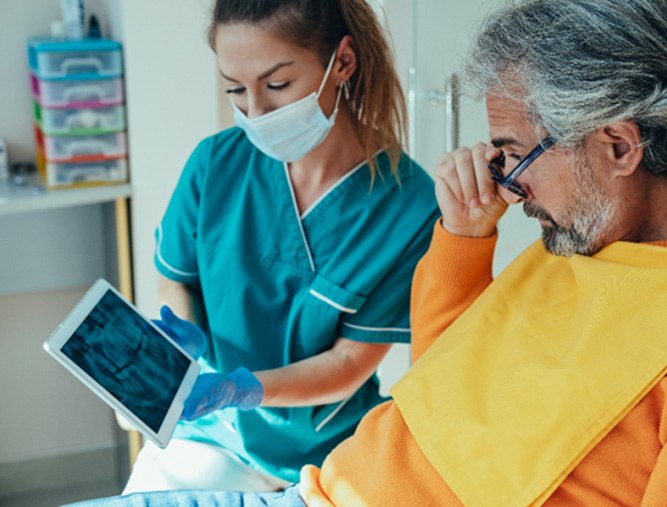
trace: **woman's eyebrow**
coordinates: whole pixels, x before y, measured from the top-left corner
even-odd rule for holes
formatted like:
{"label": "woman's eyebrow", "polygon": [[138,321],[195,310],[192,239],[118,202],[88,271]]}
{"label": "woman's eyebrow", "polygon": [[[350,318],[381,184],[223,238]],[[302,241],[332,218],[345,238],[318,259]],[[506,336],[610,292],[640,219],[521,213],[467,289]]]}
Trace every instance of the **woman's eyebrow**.
{"label": "woman's eyebrow", "polygon": [[[282,68],[293,64],[293,61],[289,61],[283,62],[278,63],[270,68],[266,71],[261,74],[257,77],[257,81],[261,81],[267,78],[277,71]],[[220,73],[222,77],[229,81],[238,83],[239,81],[231,76],[227,76],[221,69]]]}
{"label": "woman's eyebrow", "polygon": [[225,79],[228,81],[237,83],[239,82],[235,79],[231,77],[226,75],[221,69],[220,71],[220,75]]}
{"label": "woman's eyebrow", "polygon": [[293,64],[295,62],[291,61],[287,61],[289,62],[282,62],[275,65],[259,76],[258,76],[257,80],[260,81],[265,79],[278,70],[282,68]]}

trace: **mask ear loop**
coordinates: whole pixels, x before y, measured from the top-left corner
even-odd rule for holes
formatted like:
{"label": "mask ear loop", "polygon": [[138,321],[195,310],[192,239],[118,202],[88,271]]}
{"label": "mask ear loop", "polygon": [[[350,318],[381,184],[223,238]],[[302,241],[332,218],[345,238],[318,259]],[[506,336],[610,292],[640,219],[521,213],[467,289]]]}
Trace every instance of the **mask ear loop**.
{"label": "mask ear loop", "polygon": [[335,105],[333,113],[333,115],[336,115],[339,109],[340,100],[344,90],[346,89],[343,83],[338,88]]}
{"label": "mask ear loop", "polygon": [[332,69],[336,58],[338,48],[337,46],[335,50],[332,54],[326,69],[325,74],[323,78],[317,93],[316,96],[318,99],[324,87]]}
{"label": "mask ear loop", "polygon": [[[332,117],[335,117],[339,109],[339,105],[341,97],[344,91],[347,101],[349,98],[349,82],[345,81],[338,86],[338,89],[333,114],[332,112]],[[327,66],[323,79],[316,95],[318,99],[324,87],[332,69],[337,56],[338,46],[337,46],[332,55]]]}

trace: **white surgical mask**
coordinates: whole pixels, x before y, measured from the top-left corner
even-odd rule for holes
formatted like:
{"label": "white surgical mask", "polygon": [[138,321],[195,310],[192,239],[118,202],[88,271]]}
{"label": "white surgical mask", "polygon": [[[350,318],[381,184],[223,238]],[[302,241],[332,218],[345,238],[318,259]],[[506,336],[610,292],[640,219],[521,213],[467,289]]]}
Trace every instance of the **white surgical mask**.
{"label": "white surgical mask", "polygon": [[342,86],[338,89],[334,110],[327,119],[319,104],[318,99],[327,80],[335,60],[335,51],[330,60],[321,84],[318,90],[301,99],[256,118],[249,118],[232,102],[236,125],[243,129],[249,140],[261,151],[272,158],[285,162],[290,162],[299,159],[316,147],[324,140],[334,124],[338,110]]}

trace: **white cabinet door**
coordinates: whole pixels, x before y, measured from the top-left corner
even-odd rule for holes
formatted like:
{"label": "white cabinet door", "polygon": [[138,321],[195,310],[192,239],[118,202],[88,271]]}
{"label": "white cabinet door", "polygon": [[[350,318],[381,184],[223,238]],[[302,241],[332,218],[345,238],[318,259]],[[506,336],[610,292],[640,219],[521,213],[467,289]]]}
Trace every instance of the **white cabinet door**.
{"label": "white cabinet door", "polygon": [[[410,154],[432,174],[440,154],[459,145],[469,145],[489,139],[484,102],[476,100],[465,88],[458,97],[449,95],[452,81],[458,74],[476,28],[487,12],[503,4],[503,0],[383,0],[383,4],[394,43],[400,74],[403,80],[409,104],[410,124]],[[496,273],[508,264],[519,252],[539,237],[539,227],[535,220],[529,220],[524,216],[520,206],[512,206],[499,225],[500,234],[494,265]]]}

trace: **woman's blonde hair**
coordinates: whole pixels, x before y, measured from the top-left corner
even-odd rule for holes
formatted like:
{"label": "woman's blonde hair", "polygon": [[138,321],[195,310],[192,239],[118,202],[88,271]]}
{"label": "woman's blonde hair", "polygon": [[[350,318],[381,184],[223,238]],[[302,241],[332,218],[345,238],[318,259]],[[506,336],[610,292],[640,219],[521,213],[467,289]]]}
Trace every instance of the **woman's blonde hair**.
{"label": "woman's blonde hair", "polygon": [[244,23],[261,24],[280,36],[304,48],[314,51],[325,68],[331,55],[345,35],[350,35],[357,54],[358,66],[350,81],[350,95],[348,103],[356,120],[355,127],[374,178],[377,169],[374,157],[378,149],[385,149],[389,157],[392,171],[397,178],[397,168],[407,131],[407,115],[404,97],[393,61],[393,54],[385,33],[372,8],[365,0],[216,0],[208,35],[211,47],[215,48],[215,35],[220,24]]}

